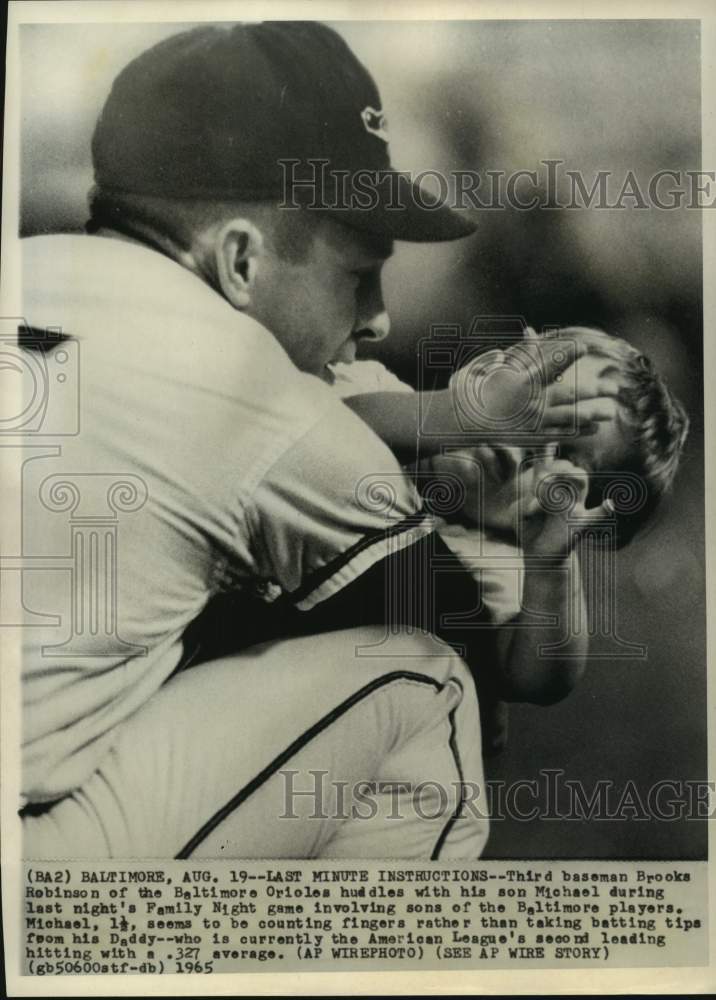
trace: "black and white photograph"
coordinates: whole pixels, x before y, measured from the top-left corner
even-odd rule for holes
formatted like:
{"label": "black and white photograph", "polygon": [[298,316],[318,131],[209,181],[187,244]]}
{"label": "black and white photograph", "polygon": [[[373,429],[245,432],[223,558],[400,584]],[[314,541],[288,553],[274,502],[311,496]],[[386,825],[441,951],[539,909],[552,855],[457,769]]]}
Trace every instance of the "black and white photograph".
{"label": "black and white photograph", "polygon": [[[371,992],[347,974],[421,972],[411,992],[437,992],[438,973],[464,972],[462,993],[509,969],[513,992],[542,991],[537,970],[571,970],[588,989],[597,969],[644,970],[647,992],[671,992],[681,967],[694,993],[714,987],[708,958],[708,835],[715,808],[708,761],[705,352],[710,304],[707,209],[716,207],[716,168],[705,148],[705,71],[714,58],[712,22],[674,6],[629,12],[515,7],[450,17],[432,8],[331,6],[224,4],[12,3],[8,39],[0,328],[2,505],[3,859],[6,959],[16,971],[11,996],[41,995],[79,983],[77,995],[98,995],[116,975],[154,991],[209,992],[225,973],[239,994],[256,990],[256,973],[344,974],[336,992]],[[615,978],[599,991],[630,992]],[[311,992],[287,975],[288,993]]]}

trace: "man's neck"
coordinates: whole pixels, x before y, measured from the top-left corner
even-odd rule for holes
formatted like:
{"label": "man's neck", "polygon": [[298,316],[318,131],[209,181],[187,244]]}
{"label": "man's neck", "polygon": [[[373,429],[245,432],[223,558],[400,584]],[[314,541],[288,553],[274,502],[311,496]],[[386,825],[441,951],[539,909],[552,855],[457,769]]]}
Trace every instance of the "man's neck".
{"label": "man's neck", "polygon": [[122,228],[106,225],[99,226],[92,234],[105,238],[109,238],[155,250],[187,269],[197,276],[205,280],[195,262],[192,254],[178,246],[171,238],[166,236],[154,228],[140,221],[132,220],[122,224]]}
{"label": "man's neck", "polygon": [[107,226],[102,226],[91,234],[94,235],[105,238],[111,238],[126,242],[142,245],[146,245],[144,242],[136,237],[129,235]]}

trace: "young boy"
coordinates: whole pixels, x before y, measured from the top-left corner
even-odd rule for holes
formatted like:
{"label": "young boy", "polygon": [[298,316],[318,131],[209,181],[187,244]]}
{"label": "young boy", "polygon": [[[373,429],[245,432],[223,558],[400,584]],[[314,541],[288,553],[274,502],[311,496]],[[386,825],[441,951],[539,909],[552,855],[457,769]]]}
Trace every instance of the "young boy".
{"label": "young boy", "polygon": [[[574,327],[537,337],[530,329],[528,337],[546,347],[550,340],[575,337],[585,350],[568,372],[580,392],[556,382],[567,410],[574,410],[591,400],[591,420],[582,429],[555,442],[525,448],[499,444],[499,431],[478,430],[485,444],[448,450],[466,424],[455,417],[459,409],[465,410],[470,385],[494,371],[493,396],[499,403],[502,351],[475,358],[468,371],[452,377],[449,388],[417,398],[417,394],[376,361],[333,365],[334,389],[396,452],[433,452],[419,463],[419,478],[447,478],[461,499],[439,530],[446,543],[481,583],[481,596],[500,628],[500,679],[491,693],[481,689],[486,750],[499,750],[505,739],[505,711],[494,704],[499,699],[549,702],[565,695],[582,673],[587,649],[586,629],[561,643],[562,662],[537,655],[537,647],[557,637],[554,629],[535,621],[534,613],[557,615],[558,634],[571,606],[583,603],[581,578],[574,548],[579,518],[586,526],[610,525],[606,535],[616,547],[626,544],[650,518],[672,484],[688,430],[688,417],[648,359],[622,339],[594,329]],[[420,436],[417,414],[433,413],[429,436]],[[568,581],[558,581],[555,567],[567,571]],[[578,429],[579,420],[566,425]]]}

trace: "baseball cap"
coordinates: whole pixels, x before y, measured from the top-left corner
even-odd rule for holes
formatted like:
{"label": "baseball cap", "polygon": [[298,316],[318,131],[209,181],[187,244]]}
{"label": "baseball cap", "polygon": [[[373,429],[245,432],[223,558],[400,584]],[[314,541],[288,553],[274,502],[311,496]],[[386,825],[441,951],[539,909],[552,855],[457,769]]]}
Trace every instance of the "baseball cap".
{"label": "baseball cap", "polygon": [[267,200],[324,211],[351,227],[401,240],[432,241],[456,239],[474,231],[475,225],[390,165],[387,126],[376,84],[338,33],[318,22],[285,21],[198,27],[165,39],[130,62],[116,79],[94,130],[92,150],[96,187],[103,193],[124,193],[188,199]]}

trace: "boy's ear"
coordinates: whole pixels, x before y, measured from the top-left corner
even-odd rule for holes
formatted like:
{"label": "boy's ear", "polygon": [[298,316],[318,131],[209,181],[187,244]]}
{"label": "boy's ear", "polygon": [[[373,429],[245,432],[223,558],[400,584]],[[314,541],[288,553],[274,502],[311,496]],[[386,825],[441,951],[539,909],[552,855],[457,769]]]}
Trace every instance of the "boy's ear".
{"label": "boy's ear", "polygon": [[263,238],[259,229],[251,222],[243,218],[235,218],[226,223],[220,230],[215,241],[216,272],[222,295],[238,310],[246,310],[251,303],[256,272],[263,245]]}

